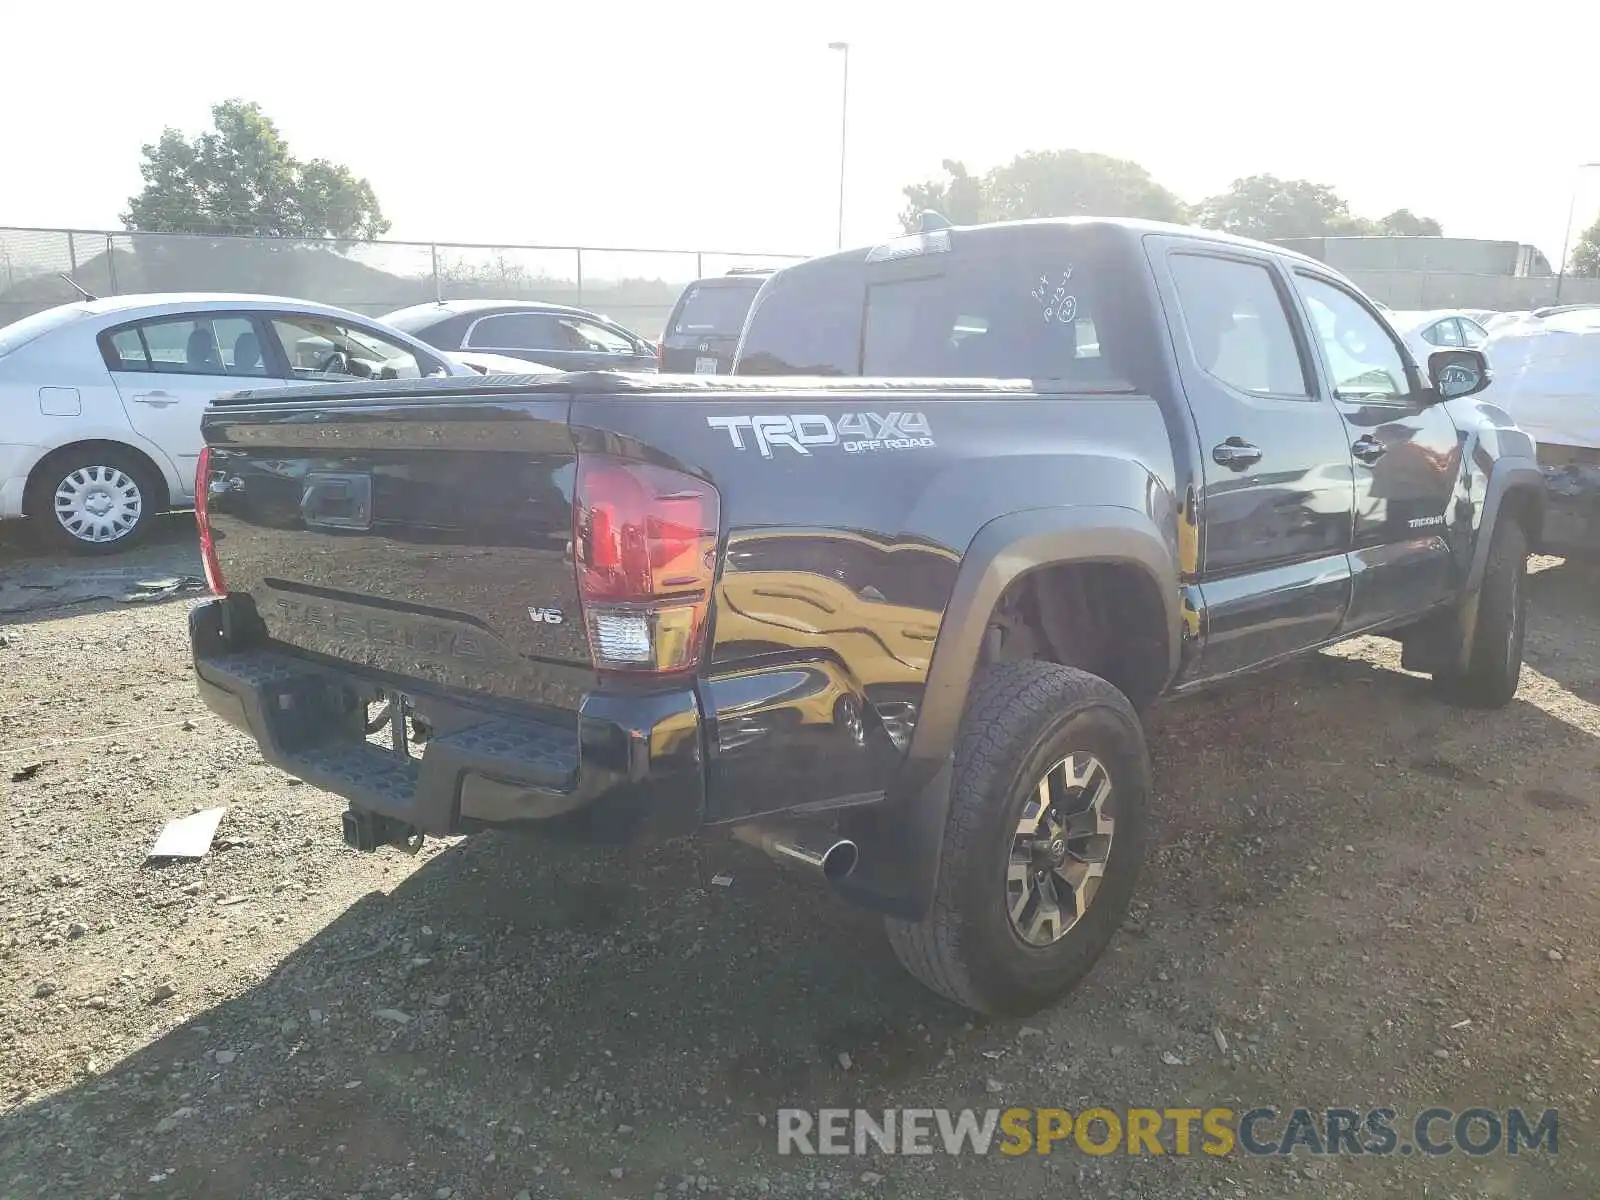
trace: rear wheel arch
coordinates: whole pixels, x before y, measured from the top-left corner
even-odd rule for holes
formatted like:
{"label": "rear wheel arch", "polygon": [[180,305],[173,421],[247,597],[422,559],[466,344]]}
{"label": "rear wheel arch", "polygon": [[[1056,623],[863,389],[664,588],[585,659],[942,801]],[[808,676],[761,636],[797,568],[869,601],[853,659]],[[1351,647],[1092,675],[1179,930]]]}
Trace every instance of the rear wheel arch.
{"label": "rear wheel arch", "polygon": [[[1001,596],[992,615],[979,665],[1021,660],[1041,661],[1080,669],[1110,682],[1142,712],[1164,689],[1171,674],[1169,647],[1160,587],[1152,575],[1126,560],[1080,560],[1042,565],[1015,578]],[[1015,636],[1017,645],[1007,646],[1008,636]]]}
{"label": "rear wheel arch", "polygon": [[84,439],[55,448],[41,458],[30,471],[24,491],[23,512],[26,517],[48,516],[48,507],[39,509],[39,500],[42,489],[55,482],[48,476],[73,461],[84,461],[98,451],[131,460],[143,473],[145,482],[151,487],[152,512],[167,511],[171,505],[170,491],[165,472],[149,454],[135,445],[111,439]]}
{"label": "rear wheel arch", "polygon": [[[1181,638],[1181,611],[1175,545],[1146,513],[1120,506],[1087,505],[1027,510],[999,517],[985,525],[972,540],[942,621],[910,750],[911,779],[917,787],[926,782],[953,748],[968,691],[984,661],[984,646],[997,613],[1024,589],[1059,588],[1066,581],[1089,579],[1132,587],[1129,612],[1154,618],[1145,653],[1131,683],[1146,701],[1162,691],[1176,670]],[[1045,654],[1045,661],[1059,661],[1057,654]]]}
{"label": "rear wheel arch", "polygon": [[1030,509],[999,516],[982,527],[969,545],[943,617],[905,763],[890,790],[884,812],[858,832],[857,841],[872,846],[855,872],[837,886],[849,899],[902,920],[916,921],[925,916],[934,897],[949,811],[955,751],[973,687],[984,674],[983,646],[994,616],[1004,600],[1044,581],[1056,587],[1090,576],[1135,588],[1127,611],[1157,616],[1132,686],[1153,698],[1176,673],[1181,642],[1182,618],[1175,532],[1168,537],[1147,513],[1123,506],[1086,505]]}
{"label": "rear wheel arch", "polygon": [[150,455],[137,447],[115,439],[84,439],[53,450],[33,465],[24,488],[22,510],[35,534],[59,552],[98,555],[112,553],[138,545],[149,531],[153,515],[171,508],[170,482]]}

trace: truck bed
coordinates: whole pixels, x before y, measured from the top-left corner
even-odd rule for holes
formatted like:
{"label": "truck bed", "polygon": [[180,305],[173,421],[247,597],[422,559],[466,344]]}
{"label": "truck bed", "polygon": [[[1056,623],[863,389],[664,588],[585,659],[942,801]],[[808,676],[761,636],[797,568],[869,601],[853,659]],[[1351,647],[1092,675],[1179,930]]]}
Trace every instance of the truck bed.
{"label": "truck bed", "polygon": [[[427,832],[455,831],[476,821],[541,820],[580,808],[603,792],[628,823],[645,816],[675,830],[783,809],[869,802],[938,768],[915,753],[934,647],[964,552],[991,511],[975,498],[1001,490],[1018,510],[1051,503],[1053,473],[1076,470],[1087,485],[1169,505],[1146,465],[1081,452],[1099,436],[1146,447],[1156,471],[1171,473],[1167,425],[1151,400],[1126,388],[1044,396],[1024,382],[757,380],[578,375],[359,383],[233,394],[208,411],[207,521],[228,599],[195,638],[213,706],[257,734],[287,768]],[[579,459],[637,465],[709,491],[720,505],[705,648],[688,671],[641,675],[597,663],[573,557]],[[391,692],[403,695],[429,739],[405,754],[360,736],[353,710],[370,716]]]}

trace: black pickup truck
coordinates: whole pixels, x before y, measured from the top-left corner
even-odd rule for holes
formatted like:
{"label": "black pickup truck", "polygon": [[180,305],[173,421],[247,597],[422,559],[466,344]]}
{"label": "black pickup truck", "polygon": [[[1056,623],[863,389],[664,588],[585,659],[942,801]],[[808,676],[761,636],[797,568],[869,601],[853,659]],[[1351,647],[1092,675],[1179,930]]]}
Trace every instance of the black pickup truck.
{"label": "black pickup truck", "polygon": [[1125,221],[1076,219],[936,230],[782,269],[762,286],[743,331],[734,376],[703,379],[591,373],[358,383],[233,393],[206,413],[198,523],[213,600],[196,606],[190,622],[199,689],[211,709],[254,734],[269,762],[349,800],[344,837],[363,849],[500,825],[609,838],[670,837],[722,827],[883,913],[896,954],[928,986],[980,1012],[1025,1013],[1058,998],[1088,971],[1124,917],[1147,844],[1151,780],[1140,715],[1149,704],[1364,633],[1400,639],[1407,668],[1431,673],[1444,700],[1498,707],[1511,701],[1521,668],[1527,547],[1539,537],[1543,488],[1531,441],[1499,411],[1472,398],[1489,379],[1478,351],[1433,353],[1428,382],[1368,299],[1322,263],[1277,248],[1193,229]]}

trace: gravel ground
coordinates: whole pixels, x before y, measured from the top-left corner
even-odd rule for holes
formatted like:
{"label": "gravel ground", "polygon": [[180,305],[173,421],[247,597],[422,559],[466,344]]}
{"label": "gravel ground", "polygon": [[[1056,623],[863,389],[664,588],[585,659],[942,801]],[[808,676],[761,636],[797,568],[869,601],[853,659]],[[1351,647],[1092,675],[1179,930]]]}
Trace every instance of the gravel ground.
{"label": "gravel ground", "polygon": [[[974,1020],[920,989],[896,967],[877,922],[740,848],[717,843],[606,853],[494,835],[363,857],[340,844],[337,801],[264,765],[249,740],[209,716],[194,697],[183,624],[189,600],[119,603],[138,579],[197,571],[181,518],[153,546],[111,563],[55,563],[0,549],[0,1197],[624,1197],[1341,1196],[1578,1197],[1598,1194],[1593,1103],[1600,1058],[1597,772],[1600,768],[1600,629],[1593,572],[1536,559],[1527,673],[1511,709],[1486,715],[1442,707],[1385,642],[1367,639],[1227,691],[1166,706],[1156,714],[1157,845],[1132,921],[1079,992],[1028,1022]],[[1241,1111],[1261,1104],[1559,1109],[1559,1154],[1272,1160],[1173,1156],[795,1157],[776,1154],[778,1107],[1225,1106]],[[218,804],[229,809],[205,860],[156,868],[143,857],[165,820]]]}

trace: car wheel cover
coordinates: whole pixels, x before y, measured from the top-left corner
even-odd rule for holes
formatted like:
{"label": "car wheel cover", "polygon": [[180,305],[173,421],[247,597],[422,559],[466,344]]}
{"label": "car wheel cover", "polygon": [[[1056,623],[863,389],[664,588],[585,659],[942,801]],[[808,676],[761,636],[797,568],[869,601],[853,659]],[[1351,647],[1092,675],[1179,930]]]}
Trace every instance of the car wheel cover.
{"label": "car wheel cover", "polygon": [[58,522],[67,533],[77,540],[92,543],[114,542],[128,535],[137,525],[142,514],[142,491],[137,480],[119,468],[102,464],[80,466],[66,474],[56,486],[53,497],[53,511]]}
{"label": "car wheel cover", "polygon": [[1047,770],[1025,802],[1007,855],[1005,905],[1013,933],[1029,947],[1046,948],[1061,940],[1086,914],[1104,877],[1115,831],[1115,790],[1110,772],[1097,757],[1080,751],[1062,758]]}

